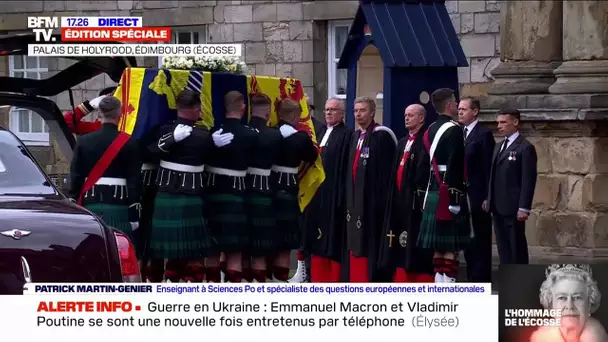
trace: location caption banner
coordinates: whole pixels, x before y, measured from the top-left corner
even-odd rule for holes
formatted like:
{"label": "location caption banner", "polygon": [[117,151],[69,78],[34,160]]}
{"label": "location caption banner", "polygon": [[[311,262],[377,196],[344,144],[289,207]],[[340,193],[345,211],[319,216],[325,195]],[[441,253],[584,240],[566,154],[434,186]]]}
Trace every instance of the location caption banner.
{"label": "location caption banner", "polygon": [[[7,333],[16,332],[23,340],[46,339],[50,336],[61,336],[61,342],[86,341],[92,342],[131,338],[139,340],[166,342],[168,335],[173,340],[188,339],[195,335],[214,340],[233,340],[247,336],[248,341],[268,342],[272,341],[309,342],[315,340],[341,340],[365,342],[403,337],[413,341],[489,342],[498,340],[498,298],[492,294],[489,284],[279,284],[275,283],[255,284],[204,284],[97,284],[81,288],[71,284],[52,284],[58,288],[43,287],[39,284],[26,284],[25,296],[1,296],[0,318]],[[66,294],[77,289],[91,291]]]}
{"label": "location caption banner", "polygon": [[146,57],[169,56],[218,57],[240,57],[242,54],[242,46],[239,44],[28,44],[28,56],[51,57],[106,57],[125,56]]}

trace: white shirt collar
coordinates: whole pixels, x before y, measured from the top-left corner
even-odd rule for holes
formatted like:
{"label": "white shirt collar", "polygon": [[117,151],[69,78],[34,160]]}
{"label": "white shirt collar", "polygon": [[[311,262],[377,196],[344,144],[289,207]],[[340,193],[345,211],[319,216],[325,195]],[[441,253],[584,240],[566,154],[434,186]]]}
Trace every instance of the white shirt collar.
{"label": "white shirt collar", "polygon": [[515,141],[519,136],[519,132],[517,131],[511,135],[507,138],[509,142],[508,142],[509,144]]}
{"label": "white shirt collar", "polygon": [[470,125],[465,126],[467,130],[467,134],[471,132],[474,129],[478,122],[477,118],[476,120],[475,120],[469,124]]}

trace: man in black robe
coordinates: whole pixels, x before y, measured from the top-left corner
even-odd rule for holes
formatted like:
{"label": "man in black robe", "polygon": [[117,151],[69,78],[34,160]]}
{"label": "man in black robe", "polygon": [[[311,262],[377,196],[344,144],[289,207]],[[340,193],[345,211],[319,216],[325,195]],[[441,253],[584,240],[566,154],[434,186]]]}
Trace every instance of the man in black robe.
{"label": "man in black robe", "polygon": [[392,172],[389,200],[387,204],[386,217],[383,234],[381,240],[378,267],[392,275],[393,282],[434,282],[433,255],[433,250],[420,248],[416,246],[422,214],[422,206],[430,169],[429,159],[423,143],[423,130],[425,115],[425,108],[417,103],[407,107],[405,111],[405,126],[408,131],[408,135],[400,140],[397,149]]}
{"label": "man in black robe", "polygon": [[460,251],[464,249],[469,242],[471,233],[470,216],[466,198],[465,157],[464,138],[463,131],[457,122],[458,106],[454,93],[451,89],[443,88],[433,92],[431,100],[434,107],[439,115],[437,120],[429,127],[423,138],[431,163],[431,172],[429,178],[423,206],[423,216],[417,244],[420,248],[431,249],[435,251],[434,256],[435,282],[455,282],[458,272],[459,264],[457,259]]}
{"label": "man in black robe", "polygon": [[350,142],[346,182],[346,248],[343,257],[342,276],[344,280],[352,282],[368,282],[387,281],[387,275],[377,271],[377,261],[379,241],[384,221],[384,213],[388,197],[392,162],[396,150],[397,140],[393,132],[388,128],[377,124],[374,120],[376,105],[374,99],[367,97],[355,98],[355,119],[359,128],[353,134]]}
{"label": "man in black robe", "polygon": [[87,178],[91,177],[92,171],[98,167],[98,162],[108,149],[117,148],[114,144],[123,133],[118,132],[118,123],[120,119],[121,102],[116,98],[109,96],[102,99],[99,105],[101,121],[101,128],[93,132],[80,137],[75,147],[70,169],[70,197],[78,199],[79,203],[102,218],[106,224],[121,231],[132,240],[132,231],[139,225],[140,191],[140,170],[141,164],[137,142],[129,138],[123,145],[106,169],[102,171],[102,175],[92,187],[85,187]]}
{"label": "man in black robe", "polygon": [[272,168],[272,181],[277,189],[274,201],[274,207],[277,214],[276,239],[278,248],[278,252],[274,261],[273,274],[275,279],[282,282],[288,280],[291,251],[302,247],[302,231],[300,227],[300,217],[301,213],[298,198],[299,185],[298,180],[299,166],[303,163],[314,163],[318,156],[318,150],[308,133],[296,129],[300,120],[302,109],[299,103],[289,98],[281,99],[278,111],[279,121],[279,130],[283,138],[279,151],[276,163]]}
{"label": "man in black robe", "polygon": [[247,172],[247,198],[250,235],[250,245],[248,251],[251,258],[252,279],[258,282],[265,282],[268,272],[267,257],[273,255],[278,252],[278,244],[275,238],[276,231],[276,214],[273,204],[276,188],[270,181],[271,169],[277,158],[279,149],[283,139],[277,127],[268,127],[272,102],[266,94],[255,94],[250,98],[251,114],[250,127],[254,128],[258,135],[256,143]]}
{"label": "man in black robe", "polygon": [[241,122],[246,108],[244,95],[237,91],[230,91],[224,96],[225,116],[221,126],[214,134],[232,134],[232,139],[229,144],[214,148],[210,159],[206,166],[207,180],[207,216],[210,228],[217,243],[217,255],[207,257],[207,266],[214,269],[219,266],[220,252],[225,254],[226,260],[226,278],[227,282],[242,283],[243,254],[249,247],[249,226],[245,194],[247,171],[257,138],[257,133],[252,129]]}
{"label": "man in black robe", "polygon": [[344,103],[342,99],[336,98],[330,98],[325,105],[325,118],[327,129],[319,134],[321,156],[326,177],[304,212],[305,236],[305,251],[310,254],[310,282],[340,282],[340,265],[344,244],[344,232],[346,210],[345,205],[345,182],[348,158],[348,147],[353,131],[344,125]]}

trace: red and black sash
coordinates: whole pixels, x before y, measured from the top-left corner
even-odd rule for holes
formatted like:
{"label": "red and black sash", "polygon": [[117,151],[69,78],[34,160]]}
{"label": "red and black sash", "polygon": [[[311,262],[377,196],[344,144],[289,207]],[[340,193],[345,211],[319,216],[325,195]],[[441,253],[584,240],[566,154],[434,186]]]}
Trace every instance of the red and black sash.
{"label": "red and black sash", "polygon": [[408,159],[411,148],[416,137],[416,134],[412,134],[414,135],[410,135],[404,148],[404,152],[397,171],[397,187],[399,191],[401,191],[402,185],[403,172]]}
{"label": "red and black sash", "polygon": [[[435,215],[437,220],[444,221],[452,221],[452,214],[449,210],[449,186],[442,179],[439,170],[435,155],[431,160],[434,175],[437,181],[439,189],[439,198]],[[429,137],[429,130],[427,130],[424,135],[423,140],[425,147],[430,155],[431,149],[431,143]]]}
{"label": "red and black sash", "polygon": [[103,175],[122,148],[126,144],[130,137],[129,135],[123,132],[119,132],[118,136],[114,140],[91,170],[81,190],[77,204],[82,205],[84,196],[88,190],[90,190]]}

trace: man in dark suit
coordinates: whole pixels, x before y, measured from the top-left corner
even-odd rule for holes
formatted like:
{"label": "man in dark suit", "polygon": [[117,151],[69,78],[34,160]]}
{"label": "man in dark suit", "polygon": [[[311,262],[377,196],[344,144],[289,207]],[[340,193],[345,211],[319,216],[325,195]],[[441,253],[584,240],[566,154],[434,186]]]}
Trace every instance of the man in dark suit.
{"label": "man in dark suit", "polygon": [[537,154],[534,146],[519,133],[520,113],[517,109],[507,109],[499,112],[497,119],[499,134],[505,138],[494,150],[490,179],[488,202],[484,203],[484,209],[490,211],[493,215],[496,240],[501,264],[529,264],[529,259],[527,243],[525,232],[525,223],[529,216],[536,185],[537,171]]}
{"label": "man in dark suit", "polygon": [[464,251],[467,268],[467,279],[471,282],[491,282],[492,222],[491,215],[482,209],[482,204],[487,198],[493,152],[495,146],[495,142],[492,132],[479,124],[478,117],[480,109],[480,104],[478,100],[467,96],[459,101],[458,112],[458,121],[463,127],[465,139],[465,158],[468,186],[467,190],[471,208],[471,218],[475,236],[468,247]]}

